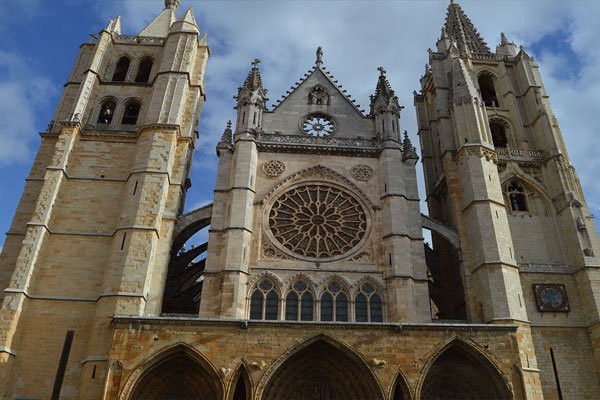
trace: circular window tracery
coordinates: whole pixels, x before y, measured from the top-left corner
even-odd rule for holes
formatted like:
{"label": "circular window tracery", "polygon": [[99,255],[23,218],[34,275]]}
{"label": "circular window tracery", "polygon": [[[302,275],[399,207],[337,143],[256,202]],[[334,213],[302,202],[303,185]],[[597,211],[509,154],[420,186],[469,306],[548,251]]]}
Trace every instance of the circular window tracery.
{"label": "circular window tracery", "polygon": [[329,136],[334,134],[336,130],[336,124],[335,120],[331,117],[327,115],[319,113],[316,113],[308,115],[301,120],[300,127],[302,131],[306,134],[314,136]]}
{"label": "circular window tracery", "polygon": [[269,213],[268,222],[273,238],[284,249],[296,256],[312,259],[322,259],[342,256],[356,248],[365,236],[367,229],[367,216],[362,205],[354,196],[342,189],[324,184],[306,184],[294,188],[284,193],[276,199]]}

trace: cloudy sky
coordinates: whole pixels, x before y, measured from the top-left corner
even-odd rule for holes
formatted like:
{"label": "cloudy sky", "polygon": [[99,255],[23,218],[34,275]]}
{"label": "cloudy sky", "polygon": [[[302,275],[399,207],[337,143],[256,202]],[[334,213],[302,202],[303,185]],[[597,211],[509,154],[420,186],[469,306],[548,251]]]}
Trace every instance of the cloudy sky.
{"label": "cloudy sky", "polygon": [[[211,201],[216,171],[215,145],[229,119],[235,119],[233,95],[244,79],[254,58],[260,58],[263,81],[273,103],[313,65],[316,46],[324,48],[324,64],[365,110],[368,106],[368,96],[374,91],[378,65],[386,68],[391,84],[405,107],[401,123],[416,143],[416,125],[412,98],[427,61],[427,48],[434,48],[444,21],[448,0],[393,0],[381,1],[337,0],[305,1],[281,0],[262,1],[182,0],[181,13],[188,7],[193,7],[200,30],[207,34],[212,53],[206,72],[207,96],[199,128],[200,135],[186,208],[191,209]],[[49,123],[80,44],[105,27],[111,18],[121,14],[123,34],[137,34],[164,6],[164,0],[0,0],[0,202],[0,247],[9,228],[40,139],[39,134]],[[566,1],[540,0],[461,0],[461,5],[492,49],[498,44],[501,32],[505,32],[510,40],[522,45],[538,61],[553,110],[559,121],[572,161],[580,176],[586,196],[594,214],[600,212],[600,180],[596,179],[600,166],[600,133],[596,127],[597,99],[600,95],[600,47],[597,43],[600,36],[600,2],[595,0]]]}

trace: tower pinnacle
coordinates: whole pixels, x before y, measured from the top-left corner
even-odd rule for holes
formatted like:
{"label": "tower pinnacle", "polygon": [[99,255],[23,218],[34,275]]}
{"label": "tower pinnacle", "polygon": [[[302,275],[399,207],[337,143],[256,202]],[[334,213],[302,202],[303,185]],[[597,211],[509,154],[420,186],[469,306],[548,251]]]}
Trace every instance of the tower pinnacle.
{"label": "tower pinnacle", "polygon": [[316,62],[315,62],[317,66],[321,66],[323,62],[322,57],[323,59],[323,51],[321,47],[319,46],[316,51]]}
{"label": "tower pinnacle", "polygon": [[481,37],[476,29],[470,20],[463,11],[459,4],[451,1],[448,7],[444,28],[446,35],[456,43],[460,51],[463,52],[467,50],[477,53],[491,53],[489,48],[486,43]]}
{"label": "tower pinnacle", "polygon": [[180,6],[180,0],[165,0],[165,8],[168,9],[178,9]]}

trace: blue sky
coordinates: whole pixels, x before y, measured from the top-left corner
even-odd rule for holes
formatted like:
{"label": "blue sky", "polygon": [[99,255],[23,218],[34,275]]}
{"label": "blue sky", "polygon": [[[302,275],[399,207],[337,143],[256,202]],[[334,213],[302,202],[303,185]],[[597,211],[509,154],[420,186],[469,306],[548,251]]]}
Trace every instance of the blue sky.
{"label": "blue sky", "polygon": [[[434,47],[444,21],[448,1],[425,0],[349,1],[340,0],[312,1],[273,0],[265,1],[182,0],[181,12],[192,6],[201,31],[207,33],[212,55],[207,68],[207,98],[199,128],[200,135],[186,208],[191,209],[211,201],[217,165],[215,146],[228,120],[235,118],[232,96],[243,81],[253,59],[260,58],[263,81],[274,102],[313,65],[316,46],[324,46],[324,64],[364,109],[368,106],[368,96],[373,93],[380,65],[385,66],[390,81],[405,108],[401,122],[416,143],[416,126],[412,97],[427,60],[427,47]],[[48,126],[80,45],[117,15],[122,15],[123,34],[137,34],[164,6],[163,0],[0,0],[0,163],[0,247],[9,228],[40,140],[38,133]],[[461,5],[493,50],[503,32],[538,60],[553,110],[559,121],[572,161],[578,172],[593,214],[600,212],[600,182],[596,177],[600,164],[600,138],[595,120],[600,83],[598,77],[600,27],[596,19],[600,12],[600,2],[592,0],[570,2],[546,0],[470,1],[462,0]]]}

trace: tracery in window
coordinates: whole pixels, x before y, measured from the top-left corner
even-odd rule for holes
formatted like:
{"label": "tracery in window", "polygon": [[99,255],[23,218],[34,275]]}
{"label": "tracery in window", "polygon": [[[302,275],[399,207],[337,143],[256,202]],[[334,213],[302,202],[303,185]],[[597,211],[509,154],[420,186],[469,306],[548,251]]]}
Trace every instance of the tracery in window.
{"label": "tracery in window", "polygon": [[515,181],[512,181],[507,188],[509,202],[512,210],[515,211],[527,211],[525,191],[523,189],[522,185]]}
{"label": "tracery in window", "polygon": [[138,101],[131,101],[126,104],[122,120],[122,124],[129,125],[136,125],[140,111],[141,105]]}
{"label": "tracery in window", "polygon": [[101,105],[99,115],[97,121],[98,124],[105,124],[107,125],[111,123],[113,118],[116,107],[116,102],[112,100],[105,100]]}
{"label": "tracery in window", "polygon": [[131,62],[129,58],[125,56],[122,56],[117,63],[114,74],[113,75],[112,81],[116,82],[120,82],[125,81],[129,69],[130,63]]}
{"label": "tracery in window", "polygon": [[357,322],[382,322],[383,318],[383,311],[381,298],[372,284],[367,282],[361,285],[358,293],[355,298],[355,316]]}
{"label": "tracery in window", "polygon": [[344,292],[342,286],[335,280],[327,284],[324,292],[321,297],[321,321],[348,321],[348,300],[347,296]]}
{"label": "tracery in window", "polygon": [[313,321],[313,296],[310,291],[309,286],[305,281],[300,280],[295,282],[286,297],[285,319],[295,321],[299,320],[304,321]]}
{"label": "tracery in window", "polygon": [[140,60],[135,80],[136,83],[146,83],[149,81],[151,70],[152,70],[153,62],[152,58],[148,57],[145,57]]}
{"label": "tracery in window", "polygon": [[487,73],[482,73],[478,80],[482,99],[486,107],[497,107],[499,106],[494,85],[493,79],[491,75]]}
{"label": "tracery in window", "polygon": [[504,126],[496,122],[490,122],[490,128],[492,136],[493,143],[495,148],[502,147],[506,147],[508,143],[506,132]]}
{"label": "tracery in window", "polygon": [[252,294],[250,302],[250,319],[261,320],[278,320],[278,306],[279,298],[272,281],[268,279],[264,278],[256,285]]}

